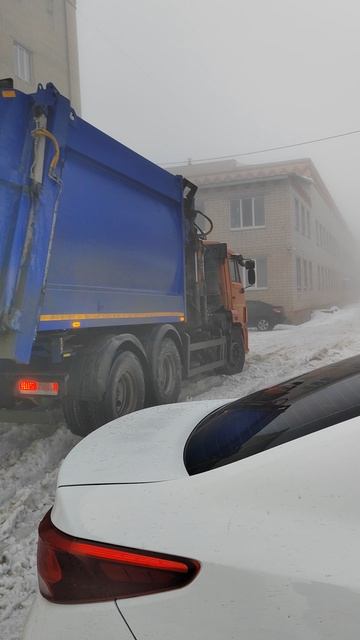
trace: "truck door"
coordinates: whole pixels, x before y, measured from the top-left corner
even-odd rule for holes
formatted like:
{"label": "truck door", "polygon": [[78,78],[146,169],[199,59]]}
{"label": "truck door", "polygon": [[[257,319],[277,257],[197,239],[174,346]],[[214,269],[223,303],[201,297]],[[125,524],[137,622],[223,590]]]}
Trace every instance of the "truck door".
{"label": "truck door", "polygon": [[242,283],[238,261],[235,257],[229,256],[228,260],[231,285],[231,310],[233,314],[233,321],[236,323],[242,323],[246,324],[247,320],[246,315],[246,305],[244,287],[243,283]]}

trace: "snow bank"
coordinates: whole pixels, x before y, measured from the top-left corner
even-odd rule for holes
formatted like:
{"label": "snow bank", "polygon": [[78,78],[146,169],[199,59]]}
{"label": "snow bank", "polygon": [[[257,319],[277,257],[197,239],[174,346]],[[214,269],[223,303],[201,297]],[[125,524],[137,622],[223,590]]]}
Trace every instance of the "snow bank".
{"label": "snow bank", "polygon": [[[61,461],[79,439],[71,434],[64,425],[20,425],[1,424],[0,429],[1,446],[0,454],[0,638],[6,640],[20,640],[26,613],[31,603],[36,586],[36,548],[37,524],[52,504],[58,467]],[[250,331],[250,351],[243,373],[231,377],[218,375],[185,384],[181,400],[228,398],[238,397],[326,364],[360,353],[360,304],[332,313],[316,312],[308,323],[298,326],[281,325],[281,330],[264,333]]]}

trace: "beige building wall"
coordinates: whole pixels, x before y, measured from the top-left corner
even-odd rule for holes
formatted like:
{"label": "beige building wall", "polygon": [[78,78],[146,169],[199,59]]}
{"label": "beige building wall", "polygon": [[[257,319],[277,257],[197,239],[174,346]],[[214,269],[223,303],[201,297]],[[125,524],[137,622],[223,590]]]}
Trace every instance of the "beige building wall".
{"label": "beige building wall", "polygon": [[[215,239],[227,243],[231,249],[244,255],[256,259],[265,258],[267,262],[267,288],[254,287],[248,288],[246,294],[249,299],[260,299],[266,302],[289,307],[289,290],[292,286],[291,247],[292,229],[288,214],[290,203],[290,194],[288,185],[285,180],[280,180],[250,185],[242,185],[224,188],[202,188],[199,192],[199,197],[204,205],[205,212],[212,220],[214,224],[214,229],[209,239]],[[253,197],[264,195],[265,217],[265,226],[261,228],[239,230],[235,231],[231,229],[230,216],[230,201],[236,199]]]}
{"label": "beige building wall", "polygon": [[[80,98],[79,70],[76,25],[76,0],[1,0],[0,7],[0,78],[10,77],[14,78],[15,87],[27,93],[35,91],[39,82],[44,85],[48,82],[52,82],[63,95],[69,97],[74,108],[79,114],[81,105]],[[16,48],[17,44],[22,46],[29,53],[30,69],[30,76],[27,80],[19,77]]]}
{"label": "beige building wall", "polygon": [[[205,167],[200,165],[174,168],[173,173],[182,173],[198,186],[197,203],[213,221],[214,229],[209,239],[227,242],[229,247],[247,257],[266,260],[267,283],[263,288],[258,285],[246,290],[247,299],[260,300],[276,305],[282,305],[289,320],[299,322],[309,317],[312,310],[327,306],[344,304],[358,296],[356,249],[351,234],[313,164],[308,158],[287,163],[270,163],[266,165],[236,165],[234,161],[223,163],[211,163]],[[264,196],[265,225],[235,230],[231,226],[231,201]],[[296,201],[299,209],[296,215]]]}
{"label": "beige building wall", "polygon": [[[309,200],[304,200],[295,190],[291,188],[293,232],[293,263],[294,285],[292,291],[294,317],[302,318],[307,316],[312,309],[333,305],[339,305],[350,301],[354,292],[351,280],[356,251],[351,235],[343,219],[320,192],[314,183],[309,183],[306,190],[309,196]],[[310,228],[303,234],[302,223],[298,229],[296,223],[295,203],[296,199],[301,207],[309,212],[310,222]],[[301,287],[297,281],[297,271],[296,258],[300,259],[301,267]],[[309,276],[309,264],[312,264],[312,283]],[[305,262],[306,260],[307,278],[305,282]]]}

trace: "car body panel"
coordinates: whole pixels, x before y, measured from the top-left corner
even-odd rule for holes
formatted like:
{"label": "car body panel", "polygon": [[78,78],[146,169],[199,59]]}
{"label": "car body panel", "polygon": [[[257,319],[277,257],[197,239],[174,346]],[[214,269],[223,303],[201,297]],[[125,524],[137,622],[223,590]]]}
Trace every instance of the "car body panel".
{"label": "car body panel", "polygon": [[62,485],[145,482],[166,480],[188,475],[183,462],[183,451],[186,440],[197,422],[213,410],[225,404],[225,400],[216,400],[191,403],[182,403],[155,407],[130,414],[115,420],[89,435],[71,450],[61,466],[58,477],[58,487]]}
{"label": "car body panel", "polygon": [[77,605],[54,605],[38,594],[29,613],[22,640],[98,640],[103,638],[107,640],[133,640],[133,636],[114,602]]}
{"label": "car body panel", "polygon": [[[190,585],[182,589],[164,594],[120,600],[118,606],[138,640],[161,640],[239,638],[275,640],[293,638],[356,639],[360,625],[360,581],[358,563],[360,512],[360,468],[357,460],[360,443],[360,418],[355,418],[232,464],[194,476],[147,484],[134,484],[64,487],[58,488],[52,520],[59,529],[77,537],[194,558],[202,563],[200,573]],[[102,433],[98,430],[98,444],[100,449]],[[199,414],[194,407],[194,425]]]}
{"label": "car body panel", "polygon": [[257,325],[258,321],[264,319],[268,320],[272,326],[285,322],[286,320],[284,309],[279,305],[273,305],[262,301],[252,300],[247,300],[248,320],[248,324],[253,327]]}

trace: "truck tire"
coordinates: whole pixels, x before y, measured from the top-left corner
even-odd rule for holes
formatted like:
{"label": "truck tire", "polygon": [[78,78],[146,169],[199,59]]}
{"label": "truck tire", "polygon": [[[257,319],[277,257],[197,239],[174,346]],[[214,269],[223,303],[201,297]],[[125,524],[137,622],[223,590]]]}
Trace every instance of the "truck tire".
{"label": "truck tire", "polygon": [[89,403],[85,401],[67,397],[63,399],[62,404],[65,420],[71,432],[75,434],[83,437],[95,429],[98,425],[94,423],[94,418],[89,410]]}
{"label": "truck tire", "polygon": [[155,404],[168,404],[177,402],[181,391],[182,375],[182,367],[181,358],[177,347],[174,341],[169,337],[165,337],[160,343],[158,348],[152,354],[151,359],[152,381],[153,392],[152,395],[152,402]]}
{"label": "truck tire", "polygon": [[63,410],[66,422],[72,433],[84,437],[99,427],[121,416],[143,408],[145,401],[145,378],[143,368],[137,356],[132,351],[123,351],[116,356],[111,368],[107,381],[105,395],[102,401],[89,401],[68,397],[63,399]]}
{"label": "truck tire", "polygon": [[232,327],[231,334],[231,341],[228,348],[228,355],[227,362],[223,370],[224,374],[231,375],[238,373],[240,373],[243,369],[245,361],[245,352],[243,338],[241,329],[238,327]]}
{"label": "truck tire", "polygon": [[145,377],[142,365],[138,357],[132,351],[122,351],[115,359],[111,368],[103,405],[103,413],[104,417],[103,424],[116,418],[141,409],[144,407],[146,390],[145,385]]}

